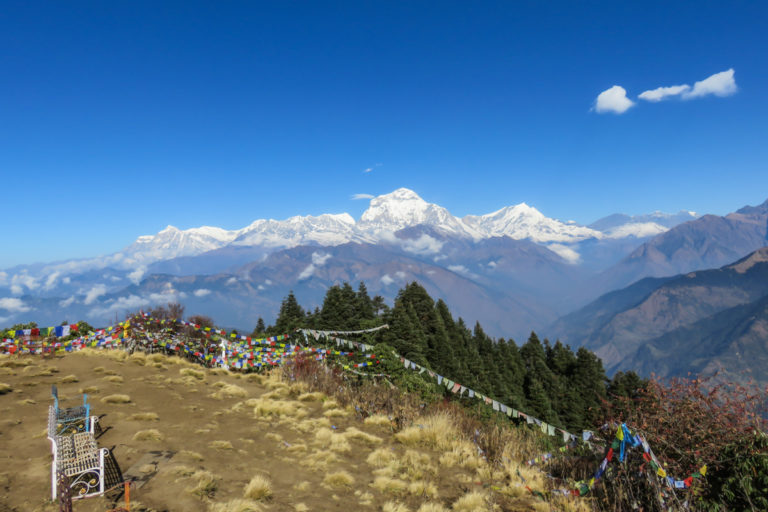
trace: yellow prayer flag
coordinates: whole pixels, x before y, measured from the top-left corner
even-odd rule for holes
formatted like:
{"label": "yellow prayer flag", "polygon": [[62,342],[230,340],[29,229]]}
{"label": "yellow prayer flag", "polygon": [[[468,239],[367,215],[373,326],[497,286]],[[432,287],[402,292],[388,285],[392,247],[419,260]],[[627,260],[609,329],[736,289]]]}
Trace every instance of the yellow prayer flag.
{"label": "yellow prayer flag", "polygon": [[658,476],[663,477],[661,478],[666,478],[667,474],[665,470],[663,468],[659,467],[657,472]]}
{"label": "yellow prayer flag", "polygon": [[706,474],[707,469],[707,465],[706,464],[700,468],[699,473],[703,476],[707,475]]}
{"label": "yellow prayer flag", "polygon": [[620,440],[620,441],[624,439],[623,430],[621,427],[617,430],[616,437],[616,439]]}

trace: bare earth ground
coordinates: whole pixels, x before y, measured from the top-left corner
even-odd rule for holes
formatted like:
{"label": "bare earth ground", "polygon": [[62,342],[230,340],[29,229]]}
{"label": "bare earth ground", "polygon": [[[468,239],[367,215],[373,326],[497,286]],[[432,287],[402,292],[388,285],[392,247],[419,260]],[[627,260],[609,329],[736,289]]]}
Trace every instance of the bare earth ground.
{"label": "bare earth ground", "polygon": [[[321,394],[307,394],[301,385],[283,382],[276,376],[230,374],[222,370],[206,370],[175,357],[134,355],[130,357],[121,352],[85,351],[44,360],[36,356],[0,357],[0,512],[56,511],[59,507],[50,501],[50,445],[45,435],[51,384],[58,384],[61,407],[80,405],[85,391],[105,432],[98,439],[99,446],[110,448],[124,473],[151,450],[170,450],[176,453],[169,460],[134,468],[140,473],[151,477],[144,486],[131,492],[131,510],[184,511],[354,511],[421,512],[493,510],[550,510],[550,505],[532,497],[512,474],[522,468],[529,485],[541,486],[541,477],[514,463],[503,471],[491,471],[477,456],[472,444],[454,439],[449,425],[442,425],[439,418],[396,434],[384,416],[364,421]],[[74,502],[74,511],[104,511],[123,503],[101,498],[91,498]],[[564,504],[566,510],[580,510],[579,504]]]}

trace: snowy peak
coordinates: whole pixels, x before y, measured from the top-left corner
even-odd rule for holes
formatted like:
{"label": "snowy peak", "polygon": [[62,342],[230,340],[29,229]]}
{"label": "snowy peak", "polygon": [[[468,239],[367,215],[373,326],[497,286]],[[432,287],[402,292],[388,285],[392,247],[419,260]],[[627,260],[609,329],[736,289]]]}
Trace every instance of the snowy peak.
{"label": "snowy peak", "polygon": [[590,238],[600,238],[603,234],[592,229],[575,224],[562,222],[545,216],[535,208],[523,203],[517,205],[505,207],[497,211],[480,216],[469,215],[463,218],[464,222],[476,230],[484,233],[488,236],[507,236],[514,239],[529,239],[538,243],[557,242],[564,243],[575,242]]}
{"label": "snowy peak", "polygon": [[315,244],[329,246],[338,245],[352,241],[371,241],[358,233],[354,219],[347,213],[340,214],[324,214],[317,216],[295,216],[282,221],[274,220],[257,220],[247,227],[239,231],[233,243],[237,245],[248,246],[261,246],[273,248],[287,248],[307,244]]}
{"label": "snowy peak", "polygon": [[682,223],[697,219],[699,217],[695,212],[683,211],[673,214],[657,211],[647,214],[630,216],[625,214],[615,214],[599,219],[587,227],[603,232],[609,238],[625,238],[629,237],[644,238],[658,235]]}
{"label": "snowy peak", "polygon": [[138,237],[134,243],[122,251],[123,256],[138,263],[144,264],[156,261],[183,256],[190,256],[222,247],[234,240],[236,232],[216,227],[204,226],[186,230],[182,230],[170,225],[155,235],[146,235]]}
{"label": "snowy peak", "polygon": [[405,188],[400,188],[391,193],[382,195],[372,199],[369,207],[363,214],[357,226],[362,230],[370,233],[387,232],[394,232],[404,228],[420,225],[428,225],[446,233],[455,235],[477,237],[479,234],[470,229],[462,222],[448,212],[448,210],[438,205],[426,202],[412,190]]}

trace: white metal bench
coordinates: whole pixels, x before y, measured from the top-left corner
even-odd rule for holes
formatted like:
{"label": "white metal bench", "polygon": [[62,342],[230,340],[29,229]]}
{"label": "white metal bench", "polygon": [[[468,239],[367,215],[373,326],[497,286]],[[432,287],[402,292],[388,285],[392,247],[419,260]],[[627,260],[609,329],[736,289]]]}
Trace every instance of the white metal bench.
{"label": "white metal bench", "polygon": [[109,450],[104,448],[99,449],[94,436],[93,432],[84,432],[71,435],[48,437],[52,444],[52,450],[54,458],[51,471],[51,485],[52,501],[57,499],[57,473],[65,474],[69,479],[73,499],[82,498],[103,494],[105,489],[105,461],[109,454]]}

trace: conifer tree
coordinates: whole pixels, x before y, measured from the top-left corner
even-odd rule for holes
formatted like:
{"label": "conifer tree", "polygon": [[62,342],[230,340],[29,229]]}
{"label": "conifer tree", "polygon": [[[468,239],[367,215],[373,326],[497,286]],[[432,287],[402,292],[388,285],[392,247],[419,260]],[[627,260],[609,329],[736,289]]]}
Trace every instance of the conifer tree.
{"label": "conifer tree", "polygon": [[292,289],[286,298],[282,301],[280,310],[274,326],[270,328],[268,334],[272,335],[289,333],[299,327],[305,327],[306,315],[304,310],[298,303]]}

